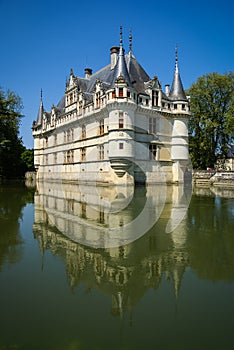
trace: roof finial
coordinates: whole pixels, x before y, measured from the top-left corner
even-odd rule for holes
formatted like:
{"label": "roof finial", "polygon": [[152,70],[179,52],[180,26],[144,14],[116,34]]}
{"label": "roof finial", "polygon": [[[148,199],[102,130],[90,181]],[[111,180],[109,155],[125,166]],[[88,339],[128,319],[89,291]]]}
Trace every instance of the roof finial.
{"label": "roof finial", "polygon": [[175,67],[177,71],[178,69],[178,44],[176,44],[175,51]]}
{"label": "roof finial", "polygon": [[187,99],[186,95],[185,94],[180,76],[178,65],[178,47],[176,44],[175,53],[175,69],[173,81],[170,92],[169,96],[173,99],[175,100],[179,100],[186,101]]}
{"label": "roof finial", "polygon": [[41,87],[40,95],[40,99],[42,102],[42,89]]}
{"label": "roof finial", "polygon": [[120,25],[120,45],[121,49],[123,45],[122,34],[122,25]]}
{"label": "roof finial", "polygon": [[130,29],[129,38],[129,51],[131,55],[132,52],[132,32]]}

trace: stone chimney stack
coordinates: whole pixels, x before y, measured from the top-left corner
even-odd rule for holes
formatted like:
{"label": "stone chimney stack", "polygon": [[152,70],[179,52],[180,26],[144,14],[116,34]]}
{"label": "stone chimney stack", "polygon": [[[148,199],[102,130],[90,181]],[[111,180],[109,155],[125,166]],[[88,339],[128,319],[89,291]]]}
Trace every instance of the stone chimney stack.
{"label": "stone chimney stack", "polygon": [[165,92],[166,96],[169,96],[170,90],[170,84],[166,84],[165,87]]}
{"label": "stone chimney stack", "polygon": [[115,66],[117,62],[118,58],[119,51],[119,47],[118,46],[114,46],[110,49],[111,59],[111,68],[112,70]]}
{"label": "stone chimney stack", "polygon": [[90,68],[85,68],[85,78],[88,79],[92,76],[92,69]]}

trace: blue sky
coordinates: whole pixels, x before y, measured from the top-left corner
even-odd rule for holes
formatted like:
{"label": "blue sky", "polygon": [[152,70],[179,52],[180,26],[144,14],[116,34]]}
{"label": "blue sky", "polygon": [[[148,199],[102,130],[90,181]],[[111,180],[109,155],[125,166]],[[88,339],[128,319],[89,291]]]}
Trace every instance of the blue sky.
{"label": "blue sky", "polygon": [[40,89],[43,88],[43,97],[44,107],[49,111],[52,105],[58,103],[64,92],[66,79],[72,67],[75,75],[84,76],[84,67],[90,67],[95,71],[109,63],[109,51],[112,46],[119,44],[119,26],[123,25],[123,36],[124,46],[127,52],[129,47],[128,40],[129,30],[132,30],[133,40],[133,51],[135,56],[150,76],[157,75],[163,86],[167,83],[171,84],[174,70],[176,43],[179,51],[179,64],[182,81],[185,89],[189,88],[198,77],[214,71],[223,74],[234,70],[234,0],[213,1],[209,0],[185,1],[186,0],[148,1],[129,0],[121,1],[98,1],[30,0],[0,0],[0,19],[1,41],[0,68],[0,87],[4,90],[9,89],[17,93],[22,99],[24,107],[23,112],[25,116],[22,121],[20,131],[25,147],[33,148],[33,139],[31,135],[31,126],[37,115],[40,97]]}

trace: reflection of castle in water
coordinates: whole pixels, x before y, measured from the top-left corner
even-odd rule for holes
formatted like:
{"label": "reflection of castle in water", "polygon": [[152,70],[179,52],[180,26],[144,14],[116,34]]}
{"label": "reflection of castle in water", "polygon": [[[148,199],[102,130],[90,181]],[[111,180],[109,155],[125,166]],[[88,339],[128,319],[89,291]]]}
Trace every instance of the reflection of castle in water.
{"label": "reflection of castle in water", "polygon": [[[103,187],[97,188],[93,186],[62,185],[45,183],[40,185],[35,195],[35,214],[34,233],[39,243],[42,255],[47,248],[55,254],[62,255],[65,261],[67,274],[71,288],[75,288],[80,282],[84,283],[90,288],[98,288],[112,297],[112,313],[120,315],[127,309],[131,310],[149,288],[157,289],[163,277],[173,282],[174,290],[177,297],[183,274],[188,262],[188,254],[186,248],[186,232],[182,223],[177,231],[176,227],[186,213],[188,199],[184,187],[172,186],[165,188],[161,185],[152,187],[141,187],[136,189],[129,187]],[[112,229],[115,231],[128,226],[138,217],[144,209],[144,218],[147,224],[152,216],[156,223],[153,228],[149,227],[145,235],[131,243],[131,238],[128,244],[105,248],[105,233]],[[87,246],[93,237],[96,243],[92,246]],[[174,229],[173,233],[167,233]]]}

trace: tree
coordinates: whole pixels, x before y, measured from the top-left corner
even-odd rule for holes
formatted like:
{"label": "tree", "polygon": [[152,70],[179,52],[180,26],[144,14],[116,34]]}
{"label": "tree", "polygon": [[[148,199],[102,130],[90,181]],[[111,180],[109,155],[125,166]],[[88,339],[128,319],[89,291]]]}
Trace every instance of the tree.
{"label": "tree", "polygon": [[35,170],[34,165],[34,150],[32,149],[26,149],[22,152],[21,157],[21,158],[23,162],[25,165],[25,170],[28,171],[33,171]]}
{"label": "tree", "polygon": [[22,140],[19,136],[19,130],[20,120],[23,116],[21,113],[22,108],[23,108],[21,100],[19,96],[9,90],[5,94],[0,88],[0,176],[8,178],[19,177],[23,175],[23,168],[24,166],[21,157],[21,153],[26,149],[23,145]]}
{"label": "tree", "polygon": [[223,75],[216,73],[210,73],[199,78],[190,88],[187,93],[190,97],[191,116],[189,122],[189,134],[190,154],[193,165],[194,168],[205,169],[208,167],[214,167],[218,159],[225,159],[230,145],[234,140],[234,72],[230,72],[227,74]]}

